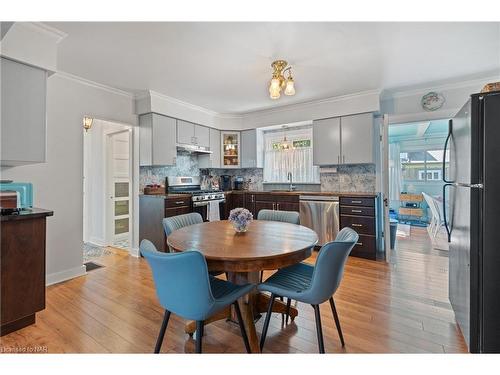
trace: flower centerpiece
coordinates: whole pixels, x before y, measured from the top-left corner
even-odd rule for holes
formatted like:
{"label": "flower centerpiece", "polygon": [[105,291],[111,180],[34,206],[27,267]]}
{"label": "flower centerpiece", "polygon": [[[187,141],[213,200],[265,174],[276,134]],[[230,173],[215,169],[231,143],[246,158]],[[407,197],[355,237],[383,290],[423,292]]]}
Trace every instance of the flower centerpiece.
{"label": "flower centerpiece", "polygon": [[248,210],[244,208],[236,208],[230,211],[229,220],[232,224],[236,232],[240,233],[247,231],[248,226],[253,219],[252,213]]}

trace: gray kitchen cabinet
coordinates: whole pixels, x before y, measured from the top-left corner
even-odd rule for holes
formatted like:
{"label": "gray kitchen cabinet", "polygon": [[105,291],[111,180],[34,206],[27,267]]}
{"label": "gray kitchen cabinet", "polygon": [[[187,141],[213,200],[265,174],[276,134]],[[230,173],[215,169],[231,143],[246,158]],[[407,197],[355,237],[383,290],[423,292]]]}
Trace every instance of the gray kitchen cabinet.
{"label": "gray kitchen cabinet", "polygon": [[46,161],[46,95],[47,71],[4,58],[1,58],[0,72],[1,92],[1,128],[0,161],[2,166],[15,166],[29,164],[42,163]]}
{"label": "gray kitchen cabinet", "polygon": [[210,147],[210,137],[209,128],[204,126],[181,120],[177,120],[177,141],[179,144],[198,145],[196,146]]}
{"label": "gray kitchen cabinet", "polygon": [[374,163],[374,143],[373,116],[372,112],[353,115],[317,120],[313,121],[313,165],[325,165],[354,164]]}
{"label": "gray kitchen cabinet", "polygon": [[313,165],[333,165],[340,164],[341,149],[340,126],[340,117],[331,118],[313,121]]}
{"label": "gray kitchen cabinet", "polygon": [[210,128],[204,126],[198,125],[195,124],[194,129],[194,135],[196,143],[199,146],[207,147],[207,148],[211,147],[210,144]]}
{"label": "gray kitchen cabinet", "polygon": [[216,129],[209,128],[209,146],[212,153],[210,154],[202,154],[198,155],[198,162],[199,168],[221,168],[221,148],[220,144],[221,140],[220,131]]}
{"label": "gray kitchen cabinet", "polygon": [[140,132],[139,130],[140,146],[139,152],[140,166],[152,166],[175,165],[177,152],[176,146],[177,132],[176,119],[154,113],[150,113],[139,116],[139,120]]}
{"label": "gray kitchen cabinet", "polygon": [[185,121],[181,120],[177,120],[177,142],[180,144],[194,144],[194,139],[195,129],[194,131],[195,124]]}
{"label": "gray kitchen cabinet", "polygon": [[241,168],[253,168],[257,167],[257,142],[256,129],[248,130],[241,131]]}
{"label": "gray kitchen cabinet", "polygon": [[342,149],[341,162],[344,164],[353,164],[374,163],[373,145],[373,117],[372,113],[364,113],[354,115],[341,117],[341,151]]}

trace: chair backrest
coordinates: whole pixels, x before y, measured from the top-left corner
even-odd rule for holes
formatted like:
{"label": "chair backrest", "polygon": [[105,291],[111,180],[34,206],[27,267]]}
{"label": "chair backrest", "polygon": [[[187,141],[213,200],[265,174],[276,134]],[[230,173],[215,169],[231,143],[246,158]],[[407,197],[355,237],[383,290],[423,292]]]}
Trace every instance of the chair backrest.
{"label": "chair backrest", "polygon": [[264,209],[259,211],[257,218],[258,220],[275,221],[285,222],[295,224],[300,224],[299,213],[294,211],[288,211],[270,210]]}
{"label": "chair backrest", "polygon": [[331,297],[335,292],[340,284],[343,274],[346,261],[352,249],[358,241],[359,236],[353,229],[345,227],[341,230],[335,240],[322,246],[318,255],[313,273],[310,287],[307,292],[314,299],[310,301],[314,304],[322,303]]}
{"label": "chair backrest", "polygon": [[199,320],[204,320],[207,314],[215,303],[215,299],[211,291],[208,271],[206,261],[203,255],[198,251],[185,251],[181,253],[164,253],[157,251],[156,247],[148,240],[142,240],[140,246],[140,252],[148,262],[151,268],[158,298],[161,305],[166,309],[186,319]]}
{"label": "chair backrest", "polygon": [[165,233],[168,236],[174,231],[182,228],[188,226],[196,224],[203,223],[202,216],[196,212],[191,212],[193,213],[184,214],[166,218],[164,218],[162,222],[164,227]]}
{"label": "chair backrest", "polygon": [[436,208],[436,203],[434,199],[435,198],[433,198],[424,192],[422,192],[422,194],[431,212],[432,216],[435,220],[439,220],[439,212],[437,206]]}

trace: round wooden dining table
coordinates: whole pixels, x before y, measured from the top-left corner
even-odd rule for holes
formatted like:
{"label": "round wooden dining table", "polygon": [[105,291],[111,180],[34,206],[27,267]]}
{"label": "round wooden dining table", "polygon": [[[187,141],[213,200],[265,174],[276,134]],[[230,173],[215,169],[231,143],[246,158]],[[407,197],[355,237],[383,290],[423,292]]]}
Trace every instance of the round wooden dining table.
{"label": "round wooden dining table", "polygon": [[[226,220],[191,225],[175,231],[167,238],[167,242],[172,250],[178,252],[195,249],[203,253],[206,259],[209,271],[224,271],[230,281],[239,285],[249,283],[258,284],[260,280],[260,272],[264,270],[274,270],[295,264],[310,257],[318,239],[314,231],[304,226],[282,222],[254,220],[249,224],[247,232],[237,233],[230,222]],[[260,352],[259,343],[254,322],[256,317],[262,312],[266,312],[270,296],[254,291],[240,300],[241,309],[245,326],[253,353]],[[204,322],[206,324],[223,319],[231,319],[231,308],[227,307]],[[286,304],[276,299],[273,308],[273,312],[286,313]],[[192,334],[196,326],[195,322],[187,322],[185,329],[187,333]],[[292,319],[297,316],[298,311],[292,306],[289,313]]]}

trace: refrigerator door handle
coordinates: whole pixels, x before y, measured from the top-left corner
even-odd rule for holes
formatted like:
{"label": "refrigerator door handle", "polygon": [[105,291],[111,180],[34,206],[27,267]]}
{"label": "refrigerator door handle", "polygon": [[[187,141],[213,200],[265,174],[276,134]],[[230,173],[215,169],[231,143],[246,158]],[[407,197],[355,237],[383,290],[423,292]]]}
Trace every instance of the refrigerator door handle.
{"label": "refrigerator door handle", "polygon": [[447,233],[448,240],[449,244],[451,242],[452,224],[452,222],[448,223],[447,213],[446,200],[446,188],[452,186],[456,186],[455,184],[451,183],[447,183],[443,185],[443,194],[442,192],[443,198],[443,203],[442,201],[443,207],[443,219],[445,228]]}
{"label": "refrigerator door handle", "polygon": [[453,121],[451,118],[449,121],[448,133],[447,137],[445,141],[443,152],[442,171],[442,177],[444,182],[448,184],[452,183],[455,181],[447,180],[446,175],[446,158],[448,146],[448,144],[452,136],[452,133]]}

